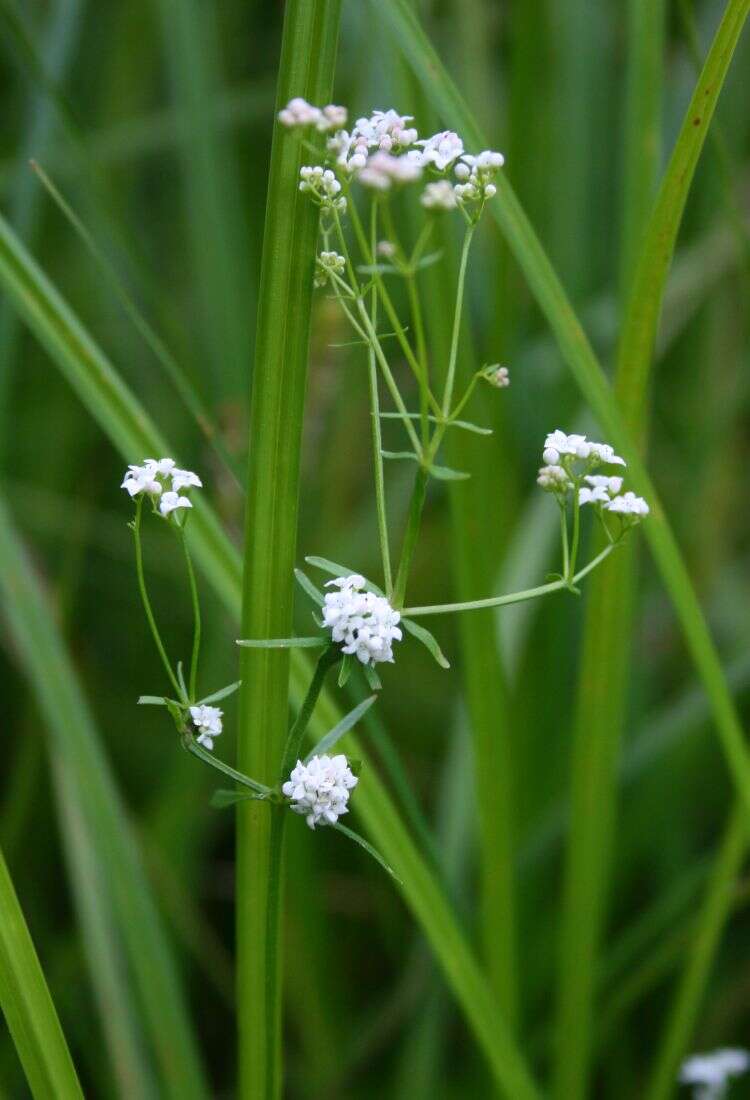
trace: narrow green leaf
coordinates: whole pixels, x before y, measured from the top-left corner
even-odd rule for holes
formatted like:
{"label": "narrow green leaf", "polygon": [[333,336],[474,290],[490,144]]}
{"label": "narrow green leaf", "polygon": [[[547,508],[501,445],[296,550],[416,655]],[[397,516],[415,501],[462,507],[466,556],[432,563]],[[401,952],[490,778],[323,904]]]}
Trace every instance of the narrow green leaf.
{"label": "narrow green leaf", "polygon": [[233,694],[241,687],[241,681],[236,681],[231,684],[199,700],[197,705],[210,704],[223,700]]}
{"label": "narrow green leaf", "polygon": [[281,639],[238,639],[236,644],[242,647],[260,649],[321,648],[327,644],[328,639],[324,637],[311,636],[309,637],[301,637]]}
{"label": "narrow green leaf", "polygon": [[53,1097],[63,1100],[82,1100],[83,1096],[49,991],[4,859],[0,852],[0,1004],[23,1067],[29,1087],[36,1100],[49,1100]]}
{"label": "narrow green leaf", "polygon": [[[428,421],[432,423],[445,423],[447,427],[457,427],[484,436],[491,436],[493,433],[492,429],[483,427],[468,421],[459,419],[455,420],[443,421],[432,415],[428,415]],[[403,420],[403,414],[395,412],[379,412],[380,419],[392,419]],[[417,413],[411,413],[407,415],[409,419],[417,420],[421,418],[421,414]]]}
{"label": "narrow green leaf", "polygon": [[414,452],[410,451],[393,451],[381,449],[381,453],[382,457],[388,460],[409,460],[419,462],[420,460],[419,456]]}
{"label": "narrow green leaf", "polygon": [[315,745],[305,759],[306,764],[313,756],[328,753],[340,739],[355,726],[377,699],[377,695],[372,695],[361,702],[342,718],[340,722],[322,738]]}
{"label": "narrow green leaf", "polygon": [[213,808],[226,808],[245,801],[267,801],[268,797],[263,794],[245,791],[241,792],[221,789],[217,789],[211,797],[210,804]]}
{"label": "narrow green leaf", "polygon": [[313,583],[302,570],[295,568],[294,572],[295,578],[300,586],[318,608],[322,607],[324,603],[324,595]]}
{"label": "narrow green leaf", "polygon": [[380,678],[373,665],[367,664],[362,666],[364,675],[370,689],[376,692],[382,691],[382,683]]}
{"label": "narrow green leaf", "polygon": [[146,695],[141,695],[138,700],[138,705],[144,705],[167,706],[167,701],[165,697]]}
{"label": "narrow green leaf", "polygon": [[420,641],[429,651],[436,661],[442,668],[446,669],[450,668],[450,664],[440,648],[434,636],[429,630],[407,618],[402,618],[401,622],[405,629]]}
{"label": "narrow green leaf", "polygon": [[428,467],[430,475],[439,480],[450,481],[461,481],[469,479],[471,475],[469,473],[438,465],[431,465]]}
{"label": "narrow green leaf", "polygon": [[347,654],[343,658],[341,662],[337,683],[339,687],[344,687],[347,683],[350,677],[352,670],[352,660],[351,656]]}
{"label": "narrow green leaf", "polygon": [[337,821],[331,827],[359,845],[398,883],[401,884],[399,878],[391,867],[370,843],[357,833],[346,826]]}

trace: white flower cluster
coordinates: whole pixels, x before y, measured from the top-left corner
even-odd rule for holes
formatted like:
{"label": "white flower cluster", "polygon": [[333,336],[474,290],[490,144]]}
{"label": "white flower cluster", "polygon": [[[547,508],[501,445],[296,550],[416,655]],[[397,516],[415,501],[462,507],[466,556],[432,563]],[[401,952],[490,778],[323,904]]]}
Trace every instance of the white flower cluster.
{"label": "white flower cluster", "polygon": [[196,487],[202,487],[201,479],[194,472],[178,468],[171,458],[157,459],[144,459],[141,465],[129,465],[121,486],[132,498],[144,494],[159,499],[159,511],[166,517],[175,510],[193,508],[190,499],[179,491]]}
{"label": "white flower cluster", "polygon": [[320,166],[302,166],[300,170],[300,177],[299,190],[310,194],[310,197],[324,209],[332,209],[342,212],[346,211],[347,201],[344,196],[340,196],[341,184],[331,169],[325,169]]}
{"label": "white flower cluster", "polygon": [[507,388],[510,384],[510,374],[508,368],[497,364],[493,364],[485,369],[484,376],[489,383],[496,388]]}
{"label": "white flower cluster", "polygon": [[422,169],[419,163],[404,156],[395,156],[387,152],[377,152],[368,158],[363,168],[359,170],[357,178],[361,184],[378,191],[387,191],[395,184],[399,184],[412,182],[421,176]]}
{"label": "white flower cluster", "polygon": [[204,704],[190,707],[190,715],[198,734],[196,741],[209,750],[213,750],[213,740],[221,734],[223,726],[222,720],[223,711],[219,708]]}
{"label": "white flower cluster", "polygon": [[685,1060],[680,1070],[679,1083],[694,1086],[694,1100],[721,1100],[725,1096],[729,1079],[746,1073],[750,1067],[750,1054],[747,1050],[727,1048],[707,1054],[694,1055]]}
{"label": "white flower cluster", "polygon": [[505,161],[501,153],[490,150],[486,150],[477,155],[464,154],[454,170],[459,182],[455,187],[456,198],[463,204],[480,204],[494,196],[497,190],[493,181]]}
{"label": "white flower cluster", "polygon": [[316,269],[314,277],[314,286],[321,287],[326,285],[332,273],[340,274],[344,272],[346,264],[345,257],[334,251],[321,251],[317,258]]}
{"label": "white flower cluster", "polygon": [[418,160],[422,166],[432,165],[440,172],[444,171],[455,161],[464,154],[464,147],[462,139],[453,131],[443,131],[429,138],[415,141],[415,145],[421,147],[421,151],[412,150],[408,155],[412,158]]}
{"label": "white flower cluster", "polygon": [[[539,471],[537,483],[545,490],[563,497],[573,485],[575,479],[579,485],[578,501],[580,505],[593,504],[607,511],[636,519],[648,515],[650,510],[647,501],[629,491],[621,495],[623,477],[592,474],[588,472],[602,465],[626,465],[625,461],[617,455],[609,444],[590,441],[583,435],[565,433],[558,429],[546,436],[543,452],[544,465]],[[576,468],[575,463],[583,463],[582,467]],[[580,485],[582,479],[587,485]]]}
{"label": "white flower cluster", "polygon": [[365,590],[366,579],[360,575],[349,575],[327,582],[327,587],[332,586],[338,590],[325,595],[323,614],[324,625],[331,629],[333,641],[345,643],[342,647],[344,654],[354,654],[363,665],[387,661],[393,663],[392,642],[402,638],[402,632],[398,625],[401,616],[391,606],[386,598]]}
{"label": "white flower cluster", "polygon": [[386,111],[375,110],[369,118],[359,118],[350,133],[343,129],[334,134],[328,141],[328,149],[335,155],[337,166],[350,175],[364,168],[371,153],[381,152],[390,153],[403,151],[415,143],[418,136],[416,129],[408,125],[412,120],[412,116],[403,116],[394,110],[390,109]]}
{"label": "white flower cluster", "polygon": [[342,754],[331,757],[325,754],[313,756],[307,764],[298,761],[288,780],[282,785],[282,793],[291,803],[290,808],[295,812],[305,816],[307,825],[312,829],[317,825],[335,824],[339,816],[348,812],[347,804],[352,790],[359,780],[349,768],[346,756]]}
{"label": "white flower cluster", "polygon": [[302,97],[295,97],[279,112],[278,117],[281,123],[288,128],[314,125],[319,132],[327,132],[345,126],[347,118],[347,112],[346,107],[331,105],[321,108],[316,107],[310,104]]}
{"label": "white flower cluster", "polygon": [[449,211],[455,209],[457,205],[457,200],[454,188],[448,180],[444,179],[428,183],[420,198],[421,204],[427,209],[437,211]]}

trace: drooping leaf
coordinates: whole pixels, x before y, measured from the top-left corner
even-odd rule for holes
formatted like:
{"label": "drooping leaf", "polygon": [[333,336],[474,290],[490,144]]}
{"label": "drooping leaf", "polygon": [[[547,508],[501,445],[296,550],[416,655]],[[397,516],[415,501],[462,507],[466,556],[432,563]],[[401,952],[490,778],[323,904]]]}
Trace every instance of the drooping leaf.
{"label": "drooping leaf", "polygon": [[405,629],[421,642],[429,651],[436,661],[442,668],[446,669],[450,668],[450,664],[442,652],[437,641],[430,631],[411,620],[407,618],[402,618],[401,622]]}

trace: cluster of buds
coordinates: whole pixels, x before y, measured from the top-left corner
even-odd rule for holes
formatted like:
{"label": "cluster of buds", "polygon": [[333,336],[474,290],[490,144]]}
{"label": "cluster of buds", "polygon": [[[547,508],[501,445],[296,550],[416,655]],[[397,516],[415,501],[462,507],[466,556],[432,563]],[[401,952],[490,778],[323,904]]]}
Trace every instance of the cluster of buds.
{"label": "cluster of buds", "polygon": [[583,435],[565,433],[558,429],[546,436],[543,453],[544,465],[539,471],[537,482],[542,489],[552,493],[562,502],[570,490],[577,491],[579,505],[592,504],[599,510],[619,514],[627,525],[649,514],[649,506],[645,500],[629,491],[621,495],[623,477],[591,473],[601,465],[614,465],[625,467],[626,463],[609,444],[590,441]]}
{"label": "cluster of buds", "polygon": [[298,761],[289,778],[282,786],[282,793],[289,800],[292,811],[305,816],[306,822],[311,829],[315,829],[316,825],[334,825],[340,816],[348,812],[347,805],[351,791],[358,781],[348,764],[346,756],[342,754],[331,757],[324,754],[313,756],[307,764]]}
{"label": "cluster of buds", "polygon": [[197,734],[196,741],[209,750],[213,750],[213,740],[222,733],[223,726],[223,711],[219,708],[204,704],[190,707],[190,715]]}
{"label": "cluster of buds", "polygon": [[475,213],[480,212],[486,200],[495,196],[497,188],[493,181],[505,161],[501,153],[490,150],[486,150],[477,155],[463,154],[454,171],[459,182],[455,187],[456,197],[460,204]]}
{"label": "cluster of buds", "polygon": [[393,662],[392,643],[402,638],[402,632],[398,625],[401,616],[392,607],[387,599],[365,589],[366,582],[363,576],[355,574],[340,577],[328,582],[327,586],[335,587],[337,591],[325,594],[323,610],[324,625],[330,629],[334,643],[343,643],[342,649],[345,654],[355,655],[362,664],[369,665],[384,661]]}
{"label": "cluster of buds", "polygon": [[299,191],[307,193],[323,210],[334,210],[342,213],[346,211],[347,203],[346,198],[340,195],[341,189],[341,184],[331,169],[325,169],[320,166],[303,166],[300,170],[300,176]]}
{"label": "cluster of buds", "polygon": [[281,123],[288,128],[314,126],[320,132],[329,132],[345,126],[347,118],[347,111],[345,107],[333,105],[333,104],[320,108],[311,105],[303,97],[295,97],[280,111],[278,116]]}
{"label": "cluster of buds", "polygon": [[483,369],[482,375],[484,379],[496,388],[507,388],[510,384],[510,376],[508,368],[499,364],[493,364]]}
{"label": "cluster of buds", "polygon": [[416,129],[408,125],[412,120],[411,116],[403,116],[394,110],[390,109],[386,111],[375,110],[369,118],[359,118],[350,133],[343,129],[334,134],[328,141],[328,150],[335,155],[337,165],[348,174],[352,174],[364,168],[370,155],[377,152],[397,153],[408,148],[416,142],[418,135]]}
{"label": "cluster of buds", "polygon": [[332,273],[341,274],[345,271],[346,262],[344,256],[334,251],[321,251],[317,258],[313,284],[317,287],[324,287],[331,278]]}
{"label": "cluster of buds", "polygon": [[149,496],[156,507],[158,501],[158,509],[161,515],[166,518],[175,511],[192,508],[192,502],[181,490],[189,490],[194,487],[202,487],[201,479],[194,472],[178,468],[171,458],[156,459],[144,459],[141,465],[129,465],[121,485],[131,497]]}

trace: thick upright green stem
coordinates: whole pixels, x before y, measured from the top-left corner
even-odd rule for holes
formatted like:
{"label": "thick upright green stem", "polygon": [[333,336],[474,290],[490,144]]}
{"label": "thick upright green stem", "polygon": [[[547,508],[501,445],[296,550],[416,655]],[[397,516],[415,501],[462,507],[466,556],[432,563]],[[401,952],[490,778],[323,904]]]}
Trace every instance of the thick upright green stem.
{"label": "thick upright green stem", "polygon": [[[317,228],[317,210],[297,188],[301,154],[297,135],[276,125],[272,147],[252,395],[243,582],[242,635],[248,637],[283,637],[291,634],[301,438],[308,355],[312,281]],[[237,1002],[239,1037],[239,1094],[246,1100],[276,1100],[281,1094],[281,968],[278,948],[283,836],[280,814],[261,804],[242,804],[238,810],[237,877]],[[242,649],[238,757],[240,770],[264,782],[277,782],[286,737],[288,708],[289,652],[284,650]],[[315,103],[330,102],[340,13],[340,0],[288,0],[285,13],[276,107],[300,95]]]}

